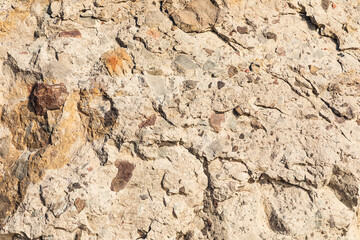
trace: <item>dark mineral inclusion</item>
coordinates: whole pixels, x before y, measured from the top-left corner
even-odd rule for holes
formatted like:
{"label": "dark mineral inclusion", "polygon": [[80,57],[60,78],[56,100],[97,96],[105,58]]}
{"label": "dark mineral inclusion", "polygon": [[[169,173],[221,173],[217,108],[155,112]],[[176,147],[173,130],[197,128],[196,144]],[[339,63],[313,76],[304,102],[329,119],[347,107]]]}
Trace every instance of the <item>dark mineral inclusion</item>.
{"label": "dark mineral inclusion", "polygon": [[64,104],[68,95],[67,89],[63,83],[58,84],[50,85],[43,83],[36,83],[33,88],[32,92],[30,96],[30,102],[31,102],[35,112],[38,115],[44,115],[49,110],[56,110],[61,108]]}

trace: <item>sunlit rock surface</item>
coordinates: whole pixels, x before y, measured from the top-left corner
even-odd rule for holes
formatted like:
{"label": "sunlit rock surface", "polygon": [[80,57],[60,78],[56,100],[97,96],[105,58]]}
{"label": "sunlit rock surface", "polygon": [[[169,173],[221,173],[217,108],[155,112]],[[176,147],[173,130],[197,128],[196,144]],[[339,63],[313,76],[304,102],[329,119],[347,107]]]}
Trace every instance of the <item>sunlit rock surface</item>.
{"label": "sunlit rock surface", "polygon": [[360,182],[360,2],[356,0],[154,0],[5,0],[0,2],[0,239],[92,240],[165,239],[183,240],[284,239],[317,239],[360,240],[359,194]]}

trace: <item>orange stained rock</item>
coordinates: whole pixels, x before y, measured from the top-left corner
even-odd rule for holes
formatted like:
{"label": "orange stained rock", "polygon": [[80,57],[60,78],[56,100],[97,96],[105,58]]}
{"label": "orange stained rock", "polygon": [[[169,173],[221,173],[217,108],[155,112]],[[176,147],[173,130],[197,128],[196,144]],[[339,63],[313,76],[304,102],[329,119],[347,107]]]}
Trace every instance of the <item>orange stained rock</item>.
{"label": "orange stained rock", "polygon": [[118,49],[108,51],[102,55],[101,59],[104,63],[110,75],[116,77],[122,77],[126,76],[131,73],[131,71],[133,67],[133,62],[131,58],[127,53],[124,48],[116,48]]}

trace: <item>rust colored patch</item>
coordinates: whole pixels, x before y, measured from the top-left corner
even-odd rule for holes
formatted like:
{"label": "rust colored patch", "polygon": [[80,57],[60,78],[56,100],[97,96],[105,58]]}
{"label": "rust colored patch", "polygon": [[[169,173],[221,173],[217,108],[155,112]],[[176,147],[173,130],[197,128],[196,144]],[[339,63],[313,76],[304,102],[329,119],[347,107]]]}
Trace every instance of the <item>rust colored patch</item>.
{"label": "rust colored patch", "polygon": [[64,84],[63,83],[59,84],[50,85],[42,83],[36,83],[29,98],[30,98],[30,102],[31,102],[37,115],[45,115],[48,109],[49,110],[56,110],[61,108],[64,104],[66,100],[66,98],[68,94],[67,90]]}
{"label": "rust colored patch", "polygon": [[80,31],[76,29],[77,30],[65,31],[61,32],[59,35],[59,37],[70,37],[77,38],[81,38],[81,36],[82,36]]}
{"label": "rust colored patch", "polygon": [[127,161],[123,161],[117,160],[119,161],[116,161],[115,165],[118,169],[118,172],[114,179],[112,181],[110,189],[113,191],[118,192],[123,189],[124,189],[127,184],[130,180],[133,174],[134,168],[135,170],[135,165]]}
{"label": "rust colored patch", "polygon": [[119,61],[116,55],[111,55],[107,60],[107,67],[111,69],[115,69],[118,64],[121,66],[122,64],[120,60]]}
{"label": "rust colored patch", "polygon": [[130,56],[126,53],[125,49],[121,48],[120,49],[112,50],[107,52],[102,55],[101,59],[104,63],[110,75],[114,77],[123,77],[131,73],[131,71],[134,65],[132,60]]}
{"label": "rust colored patch", "polygon": [[221,123],[225,121],[225,117],[223,113],[217,114],[219,113],[214,113],[210,116],[209,121],[209,122],[211,126],[214,130],[214,131],[218,133],[221,129]]}
{"label": "rust colored patch", "polygon": [[146,126],[151,126],[155,125],[156,119],[156,115],[154,114],[152,115],[148,118],[148,119],[144,121],[139,124],[139,128],[148,127]]}
{"label": "rust colored patch", "polygon": [[74,203],[75,206],[79,214],[83,209],[84,209],[86,205],[86,201],[80,198],[76,198],[75,202]]}

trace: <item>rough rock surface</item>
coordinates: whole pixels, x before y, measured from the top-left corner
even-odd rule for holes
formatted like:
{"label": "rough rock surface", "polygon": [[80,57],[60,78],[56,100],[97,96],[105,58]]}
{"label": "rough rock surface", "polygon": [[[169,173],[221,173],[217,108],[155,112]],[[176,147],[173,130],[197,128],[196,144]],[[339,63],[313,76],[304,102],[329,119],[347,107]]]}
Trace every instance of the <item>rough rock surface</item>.
{"label": "rough rock surface", "polygon": [[185,240],[196,239],[329,239],[360,240],[360,2],[356,0],[201,0],[4,0],[0,5],[0,239],[105,239],[181,239]]}
{"label": "rough rock surface", "polygon": [[63,83],[59,84],[49,85],[42,83],[36,83],[29,98],[29,102],[32,103],[32,106],[36,114],[40,115],[44,115],[48,110],[57,110],[64,106],[68,93],[64,84]]}

